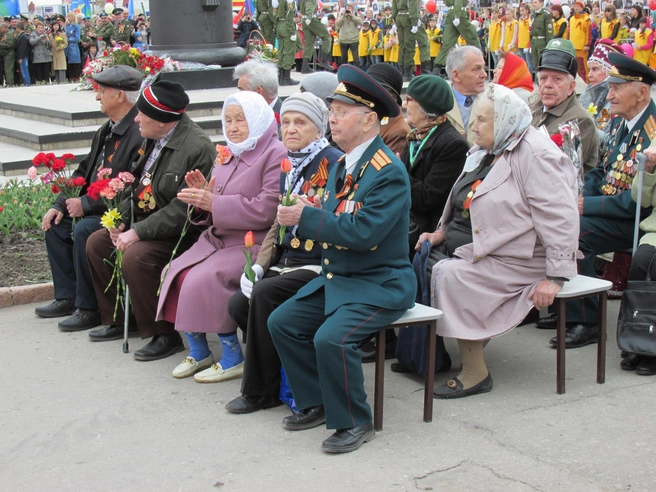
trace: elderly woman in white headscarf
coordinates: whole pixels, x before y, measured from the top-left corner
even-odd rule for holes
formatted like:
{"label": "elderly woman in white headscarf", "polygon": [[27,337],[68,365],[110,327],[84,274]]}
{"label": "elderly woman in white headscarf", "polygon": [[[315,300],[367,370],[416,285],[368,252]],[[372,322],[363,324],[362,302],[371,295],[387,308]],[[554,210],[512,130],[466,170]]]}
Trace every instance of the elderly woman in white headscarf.
{"label": "elderly woman in white headscarf", "polygon": [[572,163],[549,138],[531,126],[531,114],[527,105],[511,90],[502,86],[491,84],[478,103],[473,129],[477,140],[465,164],[465,169],[452,189],[437,230],[420,236],[418,247],[424,239],[444,249],[449,258],[437,263],[432,272],[432,304],[445,313],[438,327],[439,335],[458,339],[463,367],[460,374],[434,390],[435,398],[448,399],[488,392],[492,389],[492,380],[483,356],[484,341],[507,332],[519,324],[532,309],[550,306],[566,280],[576,275],[576,257],[579,229],[576,174]]}
{"label": "elderly woman in white headscarf", "polygon": [[[173,261],[169,270],[165,270],[157,317],[175,323],[176,330],[185,332],[190,348],[189,356],[173,370],[173,377],[180,378],[191,376],[203,369],[195,378],[199,382],[210,383],[241,377],[244,359],[237,336],[237,325],[229,316],[227,307],[229,299],[239,288],[245,261],[243,253],[245,236],[251,230],[253,234],[253,260],[257,256],[261,243],[274,221],[278,202],[278,193],[281,161],[287,156],[286,149],[277,137],[277,124],[272,110],[261,95],[253,92],[242,91],[228,97],[223,104],[222,122],[227,146],[217,146],[218,155],[209,183],[199,171],[188,173],[185,179],[189,187],[180,191],[177,197],[191,207],[191,218],[194,223],[209,226],[189,250]],[[221,342],[222,352],[220,361],[216,363],[207,341],[206,333],[217,333]]]}

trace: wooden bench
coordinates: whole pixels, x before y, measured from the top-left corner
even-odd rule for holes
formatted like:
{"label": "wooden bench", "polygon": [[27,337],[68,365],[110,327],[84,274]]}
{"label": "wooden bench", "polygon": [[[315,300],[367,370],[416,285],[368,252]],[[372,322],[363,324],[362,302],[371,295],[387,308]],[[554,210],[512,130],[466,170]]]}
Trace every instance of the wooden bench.
{"label": "wooden bench", "polygon": [[424,422],[432,422],[433,404],[433,395],[436,349],[436,336],[437,320],[441,318],[443,314],[440,310],[420,304],[416,305],[393,323],[379,331],[376,336],[375,376],[374,391],[374,427],[376,431],[382,430],[383,424],[384,382],[386,334],[386,328],[402,328],[407,326],[428,325],[426,332],[426,350],[428,362],[426,370],[424,396],[423,418]]}
{"label": "wooden bench", "polygon": [[598,294],[599,298],[598,316],[599,336],[597,351],[597,384],[603,384],[605,380],[607,305],[608,292],[612,286],[612,282],[601,279],[578,275],[572,279],[568,281],[556,296],[555,305],[556,310],[557,342],[557,394],[565,394],[565,364],[566,308],[566,302]]}

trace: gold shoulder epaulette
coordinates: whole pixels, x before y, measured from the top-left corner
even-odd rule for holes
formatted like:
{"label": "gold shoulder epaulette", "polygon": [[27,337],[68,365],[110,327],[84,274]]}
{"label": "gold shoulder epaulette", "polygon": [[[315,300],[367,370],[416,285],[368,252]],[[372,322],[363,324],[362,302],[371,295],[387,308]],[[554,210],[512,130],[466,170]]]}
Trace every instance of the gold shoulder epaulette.
{"label": "gold shoulder epaulette", "polygon": [[653,115],[651,115],[646,122],[644,128],[650,141],[654,141],[656,137],[656,121]]}
{"label": "gold shoulder epaulette", "polygon": [[379,149],[370,161],[371,165],[378,171],[379,171],[384,167],[392,162],[386,153],[381,149]]}

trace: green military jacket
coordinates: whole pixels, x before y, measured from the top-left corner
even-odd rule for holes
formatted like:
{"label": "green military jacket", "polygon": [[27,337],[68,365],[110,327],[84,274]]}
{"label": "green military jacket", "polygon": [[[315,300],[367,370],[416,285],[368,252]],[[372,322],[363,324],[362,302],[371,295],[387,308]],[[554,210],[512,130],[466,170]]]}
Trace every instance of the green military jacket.
{"label": "green military jacket", "polygon": [[532,14],[531,35],[530,33],[531,39],[544,38],[545,43],[548,43],[553,37],[553,29],[552,18],[549,10],[544,8]]}
{"label": "green military jacket", "polygon": [[289,4],[284,0],[276,10],[277,14],[275,19],[274,28],[277,37],[284,38],[289,38],[296,34],[296,25],[294,20],[295,4]]}
{"label": "green military jacket", "polygon": [[419,19],[419,14],[420,14],[418,2],[417,0],[392,0],[392,17],[396,19],[398,12],[409,12],[410,22],[412,26],[416,26]]}
{"label": "green military jacket", "polygon": [[94,28],[93,27],[87,28],[86,26],[82,26],[81,28],[80,41],[83,43],[90,43],[96,40],[96,32]]}
{"label": "green military jacket", "polygon": [[298,9],[301,14],[302,15],[310,19],[316,16],[318,4],[317,0],[300,0]]}
{"label": "green military jacket", "polygon": [[109,23],[102,25],[96,29],[97,35],[97,39],[105,42],[106,43],[110,43],[114,29],[113,24]]}
{"label": "green military jacket", "polygon": [[130,45],[130,36],[132,31],[132,27],[128,20],[124,19],[115,25],[113,32],[111,36],[111,40],[117,43],[122,42]]}
{"label": "green military jacket", "polygon": [[6,34],[0,40],[0,56],[4,56],[15,50],[16,43],[16,39],[14,33],[9,29]]}
{"label": "green military jacket", "polygon": [[298,298],[306,297],[323,288],[325,295],[325,314],[330,314],[344,304],[359,303],[393,310],[410,309],[414,304],[417,282],[409,260],[409,247],[407,237],[411,200],[408,174],[403,164],[383,142],[378,135],[367,148],[352,172],[352,182],[345,178],[344,161],[340,159],[341,164],[334,166],[329,176],[321,208],[304,207],[298,229],[299,236],[320,242],[322,246],[322,274],[298,291]]}
{"label": "green military jacket", "polygon": [[[274,9],[271,4],[271,0],[258,0],[256,6],[256,20],[258,20],[261,15],[265,15],[271,19],[275,23],[275,11],[279,9]],[[286,3],[285,0],[281,1]]]}

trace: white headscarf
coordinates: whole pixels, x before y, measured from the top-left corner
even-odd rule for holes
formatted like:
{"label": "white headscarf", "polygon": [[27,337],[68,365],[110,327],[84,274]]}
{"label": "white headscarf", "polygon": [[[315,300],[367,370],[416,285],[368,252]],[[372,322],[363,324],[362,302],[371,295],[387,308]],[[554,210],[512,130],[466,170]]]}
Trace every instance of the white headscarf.
{"label": "white headscarf", "polygon": [[241,91],[227,97],[223,105],[222,116],[222,127],[225,131],[226,125],[225,116],[226,108],[231,105],[236,105],[241,107],[246,119],[249,130],[249,137],[242,142],[238,143],[231,142],[228,136],[224,133],[227,145],[233,155],[238,156],[242,153],[254,149],[259,139],[273,123],[275,118],[273,111],[264,98],[260,95],[254,92],[248,91]]}
{"label": "white headscarf", "polygon": [[492,101],[494,106],[494,142],[492,150],[482,149],[477,146],[472,148],[466,161],[464,170],[468,172],[476,169],[487,153],[497,156],[501,154],[513,143],[522,137],[532,120],[531,112],[528,106],[514,91],[498,84],[490,84],[486,92],[478,102],[479,108],[481,100],[486,98]]}

